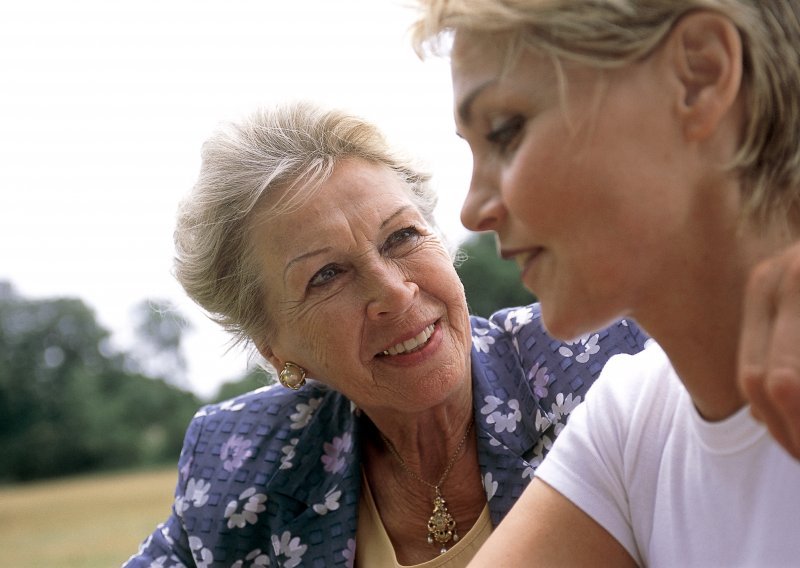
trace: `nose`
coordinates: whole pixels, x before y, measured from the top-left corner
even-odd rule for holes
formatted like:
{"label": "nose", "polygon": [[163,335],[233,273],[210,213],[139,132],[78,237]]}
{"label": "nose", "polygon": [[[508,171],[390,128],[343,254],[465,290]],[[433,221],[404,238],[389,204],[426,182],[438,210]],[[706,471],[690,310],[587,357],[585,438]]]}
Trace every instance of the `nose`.
{"label": "nose", "polygon": [[419,294],[419,286],[413,281],[398,267],[384,261],[381,265],[375,268],[368,277],[369,281],[367,292],[369,296],[367,307],[367,316],[372,319],[377,319],[402,313],[411,307]]}
{"label": "nose", "polygon": [[461,215],[462,224],[471,231],[483,231],[496,230],[506,217],[506,209],[496,183],[487,170],[475,162],[469,189],[462,206]]}

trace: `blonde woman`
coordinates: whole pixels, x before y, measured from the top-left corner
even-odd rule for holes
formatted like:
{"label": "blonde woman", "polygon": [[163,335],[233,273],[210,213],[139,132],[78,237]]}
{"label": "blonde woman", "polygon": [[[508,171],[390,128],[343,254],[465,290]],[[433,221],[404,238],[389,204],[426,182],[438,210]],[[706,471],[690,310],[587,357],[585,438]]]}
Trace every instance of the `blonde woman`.
{"label": "blonde woman", "polygon": [[[614,357],[573,416],[522,497],[476,557],[475,566],[569,565],[672,566],[796,565],[800,554],[797,517],[800,506],[800,464],[753,418],[737,382],[738,344],[744,321],[742,305],[750,272],[800,238],[800,7],[797,1],[753,2],[734,0],[499,0],[425,1],[426,15],[417,28],[419,42],[450,37],[456,129],[470,145],[474,160],[472,182],[461,216],[468,229],[496,231],[503,256],[518,260],[524,281],[541,299],[544,326],[558,338],[574,337],[622,317],[633,317],[657,341],[638,355]],[[784,360],[797,362],[796,345]]]}

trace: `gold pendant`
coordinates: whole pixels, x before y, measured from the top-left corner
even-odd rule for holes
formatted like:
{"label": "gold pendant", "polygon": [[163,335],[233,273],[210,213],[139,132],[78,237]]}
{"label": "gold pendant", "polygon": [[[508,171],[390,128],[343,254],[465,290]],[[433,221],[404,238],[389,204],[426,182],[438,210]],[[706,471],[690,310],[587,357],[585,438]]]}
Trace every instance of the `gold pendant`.
{"label": "gold pendant", "polygon": [[433,501],[433,512],[427,524],[428,532],[427,542],[441,546],[440,555],[447,551],[446,544],[452,540],[454,543],[458,541],[459,537],[456,531],[456,525],[455,520],[446,507],[446,503],[442,496],[438,487],[435,487],[436,494]]}

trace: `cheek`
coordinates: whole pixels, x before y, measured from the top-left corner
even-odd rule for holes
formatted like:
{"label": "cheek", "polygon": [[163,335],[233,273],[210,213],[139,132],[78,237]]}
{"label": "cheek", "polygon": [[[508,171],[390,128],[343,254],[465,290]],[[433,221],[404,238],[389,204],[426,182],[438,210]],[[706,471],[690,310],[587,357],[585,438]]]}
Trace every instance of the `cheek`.
{"label": "cheek", "polygon": [[563,156],[542,144],[535,141],[522,144],[513,159],[504,170],[501,179],[501,191],[508,211],[531,229],[546,221],[553,211],[563,208],[565,200],[572,199],[564,190],[571,183],[570,176],[565,167],[565,160]]}
{"label": "cheek", "polygon": [[[326,376],[329,368],[337,366],[336,358],[353,352],[353,346],[357,344],[354,338],[358,330],[351,313],[344,313],[338,310],[330,309],[330,305],[319,305],[314,308],[295,313],[282,312],[276,324],[277,331],[275,335],[274,350],[279,357],[312,367],[306,370],[319,376]],[[349,325],[342,325],[342,321],[348,321]]]}
{"label": "cheek", "polygon": [[447,252],[442,248],[438,251],[432,252],[436,257],[437,261],[433,263],[429,261],[418,266],[416,272],[420,277],[417,281],[421,289],[446,305],[451,324],[461,326],[466,322],[466,327],[469,328],[469,315],[463,285],[453,265],[452,260]]}

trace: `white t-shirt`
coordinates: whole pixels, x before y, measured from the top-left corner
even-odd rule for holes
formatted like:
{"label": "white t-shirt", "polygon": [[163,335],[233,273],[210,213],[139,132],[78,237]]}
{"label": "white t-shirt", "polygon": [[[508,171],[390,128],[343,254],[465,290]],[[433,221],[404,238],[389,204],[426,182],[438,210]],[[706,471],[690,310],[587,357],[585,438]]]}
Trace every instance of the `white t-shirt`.
{"label": "white t-shirt", "polygon": [[701,418],[662,349],[653,342],[641,354],[613,356],[587,395],[585,403],[575,410],[547,458],[534,473],[595,519],[618,540],[641,566],[800,566],[800,462],[794,460],[744,408],[723,421],[711,423]]}

